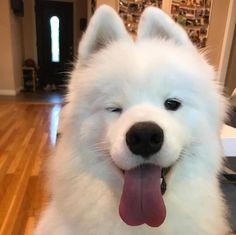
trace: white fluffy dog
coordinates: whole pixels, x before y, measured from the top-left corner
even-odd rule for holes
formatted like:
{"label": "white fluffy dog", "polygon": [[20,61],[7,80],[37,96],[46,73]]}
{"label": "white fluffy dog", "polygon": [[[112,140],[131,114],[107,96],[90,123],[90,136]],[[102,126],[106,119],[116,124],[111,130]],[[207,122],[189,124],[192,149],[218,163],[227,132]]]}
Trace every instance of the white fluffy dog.
{"label": "white fluffy dog", "polygon": [[96,12],[91,21],[79,47],[79,60],[73,72],[69,88],[68,103],[63,112],[63,130],[54,156],[50,161],[50,180],[51,200],[35,231],[35,235],[207,235],[226,235],[229,229],[226,217],[226,210],[217,177],[221,168],[222,156],[219,134],[225,113],[225,102],[214,84],[215,72],[193,45],[184,30],[167,15],[159,9],[150,7],[145,10],[140,21],[137,38],[135,43],[130,37],[117,13],[108,6],[102,6]]}

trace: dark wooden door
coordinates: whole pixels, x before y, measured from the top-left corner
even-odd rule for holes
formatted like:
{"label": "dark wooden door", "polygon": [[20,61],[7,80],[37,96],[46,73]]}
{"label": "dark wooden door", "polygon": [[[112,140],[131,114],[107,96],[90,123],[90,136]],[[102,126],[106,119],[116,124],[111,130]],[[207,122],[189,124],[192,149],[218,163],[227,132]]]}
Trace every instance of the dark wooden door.
{"label": "dark wooden door", "polygon": [[58,85],[66,83],[68,71],[70,71],[72,66],[73,56],[73,3],[65,2],[35,0],[36,11],[37,45],[38,53],[39,75],[39,80],[41,85],[44,86],[47,84],[54,84]]}

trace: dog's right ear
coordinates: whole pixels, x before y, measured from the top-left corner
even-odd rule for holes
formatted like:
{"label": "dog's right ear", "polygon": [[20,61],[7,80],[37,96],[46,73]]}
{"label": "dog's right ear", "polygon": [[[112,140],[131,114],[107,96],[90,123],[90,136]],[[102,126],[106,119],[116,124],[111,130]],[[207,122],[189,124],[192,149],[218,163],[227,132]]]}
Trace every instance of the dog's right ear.
{"label": "dog's right ear", "polygon": [[83,65],[94,53],[107,46],[109,43],[120,40],[131,40],[131,39],[121,19],[115,11],[114,9],[106,5],[99,7],[96,11],[94,15],[91,19],[87,29],[80,43],[79,48],[79,59]]}
{"label": "dog's right ear", "polygon": [[172,40],[176,42],[176,43],[180,45],[192,47],[193,46],[191,41],[188,36],[185,30],[178,24],[167,14],[163,11],[162,10],[155,7],[147,7],[142,14],[138,28],[138,33],[137,40],[139,41],[144,39],[157,38],[162,38]]}

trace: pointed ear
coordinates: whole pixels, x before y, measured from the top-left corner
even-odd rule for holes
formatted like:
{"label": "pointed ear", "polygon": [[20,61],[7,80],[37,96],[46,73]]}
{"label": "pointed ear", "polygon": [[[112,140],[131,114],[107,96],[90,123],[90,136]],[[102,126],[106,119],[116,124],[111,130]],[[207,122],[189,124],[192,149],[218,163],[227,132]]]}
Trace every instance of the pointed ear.
{"label": "pointed ear", "polygon": [[140,40],[148,38],[164,38],[172,40],[181,45],[188,46],[192,46],[192,44],[187,34],[183,28],[172,20],[172,18],[161,10],[157,8],[153,7],[149,7],[144,10],[144,11],[141,17],[138,29],[138,35],[137,39]]}
{"label": "pointed ear", "polygon": [[86,62],[91,56],[93,54],[105,47],[110,43],[114,41],[122,40],[131,40],[131,39],[121,19],[112,7],[104,5],[99,8],[91,19],[87,29],[80,43],[79,48],[79,58],[82,63],[86,63]]}

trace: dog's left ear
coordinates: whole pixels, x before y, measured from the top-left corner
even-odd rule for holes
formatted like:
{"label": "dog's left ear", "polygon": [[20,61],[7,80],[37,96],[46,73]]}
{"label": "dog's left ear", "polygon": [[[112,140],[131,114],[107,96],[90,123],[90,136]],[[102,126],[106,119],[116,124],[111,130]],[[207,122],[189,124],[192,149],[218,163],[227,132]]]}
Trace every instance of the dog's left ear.
{"label": "dog's left ear", "polygon": [[79,50],[79,59],[82,63],[86,63],[86,62],[92,55],[108,45],[109,43],[120,40],[131,40],[131,39],[121,19],[115,11],[114,9],[106,5],[99,7],[96,11],[94,15],[91,19],[87,29],[80,43]]}
{"label": "dog's left ear", "polygon": [[185,46],[192,46],[192,44],[187,34],[183,28],[172,20],[168,15],[161,10],[155,7],[149,7],[144,10],[144,11],[141,17],[138,29],[138,35],[137,40],[140,40],[150,38],[162,38],[169,39],[174,41],[178,44]]}

